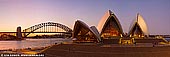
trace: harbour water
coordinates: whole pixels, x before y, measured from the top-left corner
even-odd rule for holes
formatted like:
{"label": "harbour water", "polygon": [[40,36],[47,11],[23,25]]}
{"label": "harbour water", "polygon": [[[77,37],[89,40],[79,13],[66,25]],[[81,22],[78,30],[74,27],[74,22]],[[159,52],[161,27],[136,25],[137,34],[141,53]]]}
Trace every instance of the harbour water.
{"label": "harbour water", "polygon": [[20,41],[0,41],[0,50],[14,49],[18,49],[29,48],[35,48],[44,47],[52,45],[56,43],[61,43],[61,42],[69,40],[70,39],[58,38],[51,38],[49,39],[28,39]]}
{"label": "harbour water", "polygon": [[[29,48],[35,48],[46,47],[52,45],[56,43],[60,43],[64,41],[71,41],[71,39],[57,38],[50,38],[48,39],[28,39],[20,41],[0,41],[0,50],[14,49],[18,49]],[[170,41],[170,38],[164,38],[168,41]]]}
{"label": "harbour water", "polygon": [[170,38],[164,38],[168,41],[170,41]]}

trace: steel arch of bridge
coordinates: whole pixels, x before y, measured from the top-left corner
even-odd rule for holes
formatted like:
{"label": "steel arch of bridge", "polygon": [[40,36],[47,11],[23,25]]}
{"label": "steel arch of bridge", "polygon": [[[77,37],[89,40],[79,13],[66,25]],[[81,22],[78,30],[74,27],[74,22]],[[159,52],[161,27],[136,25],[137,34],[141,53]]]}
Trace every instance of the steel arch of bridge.
{"label": "steel arch of bridge", "polygon": [[[65,33],[71,33],[72,31],[73,30],[68,27],[59,23],[49,22],[45,23],[43,23],[35,25],[23,30],[24,33],[25,31],[24,37],[27,37],[28,35],[41,28],[50,26],[54,26],[54,27],[63,29],[63,30],[67,32]],[[42,31],[42,33],[43,33],[43,32]],[[61,33],[61,32],[60,31],[60,33]]]}

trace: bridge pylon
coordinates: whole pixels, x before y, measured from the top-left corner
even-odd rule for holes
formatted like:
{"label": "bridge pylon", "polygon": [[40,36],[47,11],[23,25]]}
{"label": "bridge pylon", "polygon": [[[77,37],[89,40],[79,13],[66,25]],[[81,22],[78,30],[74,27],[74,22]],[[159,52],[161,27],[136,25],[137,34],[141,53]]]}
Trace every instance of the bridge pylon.
{"label": "bridge pylon", "polygon": [[17,27],[17,31],[16,35],[18,40],[21,40],[22,38],[21,27],[19,27],[21,26]]}

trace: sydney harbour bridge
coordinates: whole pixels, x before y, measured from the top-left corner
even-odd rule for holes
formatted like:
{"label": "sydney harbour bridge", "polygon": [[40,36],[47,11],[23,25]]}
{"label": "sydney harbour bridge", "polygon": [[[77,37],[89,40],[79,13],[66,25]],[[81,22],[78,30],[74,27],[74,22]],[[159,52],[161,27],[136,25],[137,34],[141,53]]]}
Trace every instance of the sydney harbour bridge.
{"label": "sydney harbour bridge", "polygon": [[[42,34],[45,36],[40,36],[43,37],[57,37],[55,38],[59,37],[66,38],[68,37],[69,39],[72,35],[72,29],[65,25],[59,23],[51,22],[45,22],[47,23],[42,23],[29,27],[25,29],[21,30],[21,27],[17,27],[16,32],[0,32],[0,38],[7,38],[5,39],[9,38],[18,39],[25,38],[29,38],[31,34]],[[47,34],[54,34],[52,35],[46,35]],[[37,35],[35,36],[39,37]]]}

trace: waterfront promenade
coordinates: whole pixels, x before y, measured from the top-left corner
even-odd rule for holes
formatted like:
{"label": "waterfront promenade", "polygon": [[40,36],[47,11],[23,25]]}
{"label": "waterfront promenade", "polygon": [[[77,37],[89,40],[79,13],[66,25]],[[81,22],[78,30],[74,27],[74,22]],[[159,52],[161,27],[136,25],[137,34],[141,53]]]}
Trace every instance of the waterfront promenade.
{"label": "waterfront promenade", "polygon": [[170,46],[154,46],[154,47],[152,46],[142,47],[143,46],[139,47],[141,46],[133,47],[129,46],[125,47],[119,47],[119,45],[115,45],[115,48],[114,45],[108,46],[99,45],[95,44],[60,44],[58,45],[54,45],[51,47],[42,52],[43,53],[45,53],[45,56],[48,57],[170,57]]}

